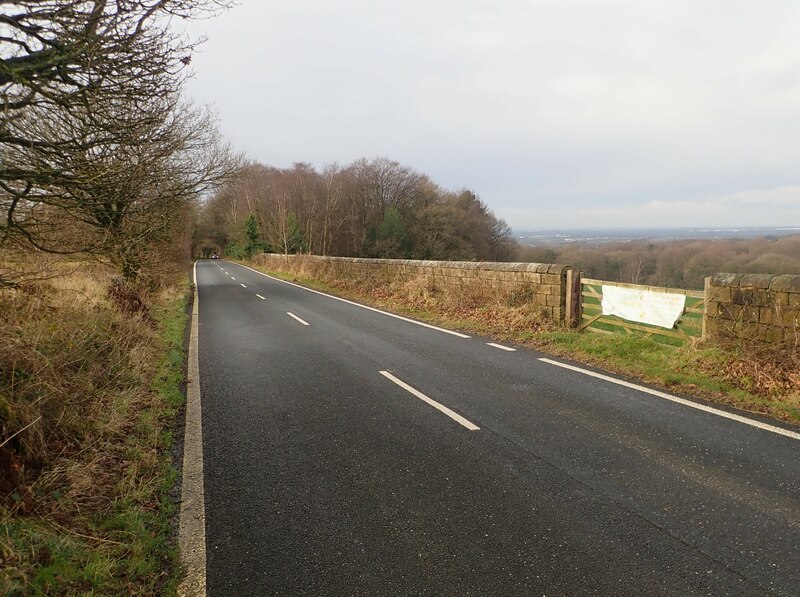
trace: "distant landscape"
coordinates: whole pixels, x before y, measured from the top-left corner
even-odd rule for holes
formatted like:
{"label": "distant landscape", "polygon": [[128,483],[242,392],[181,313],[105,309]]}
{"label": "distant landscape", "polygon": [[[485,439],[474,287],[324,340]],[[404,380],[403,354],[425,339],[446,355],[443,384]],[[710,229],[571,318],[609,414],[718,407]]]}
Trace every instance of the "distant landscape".
{"label": "distant landscape", "polygon": [[655,241],[664,241],[686,239],[708,239],[712,240],[729,239],[775,238],[800,234],[800,226],[766,228],[762,227],[716,228],[595,228],[571,229],[514,229],[513,236],[523,245],[556,245],[578,243],[601,244],[642,240]]}
{"label": "distant landscape", "polygon": [[705,228],[661,229],[533,230],[514,231],[514,237],[518,244],[517,259],[521,261],[565,263],[579,267],[586,277],[611,281],[689,289],[703,289],[704,277],[717,272],[789,274],[800,274],[800,227],[782,227],[778,228],[751,228],[717,229]]}

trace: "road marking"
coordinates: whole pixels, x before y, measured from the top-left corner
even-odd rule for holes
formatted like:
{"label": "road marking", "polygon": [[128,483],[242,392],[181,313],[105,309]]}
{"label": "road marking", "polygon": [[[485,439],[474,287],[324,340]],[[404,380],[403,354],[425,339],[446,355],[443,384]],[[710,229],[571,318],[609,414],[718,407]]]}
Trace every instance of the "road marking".
{"label": "road marking", "polygon": [[795,432],[722,410],[698,403],[656,390],[578,367],[559,362],[546,358],[541,358],[537,360],[574,371],[658,397],[702,411],[745,424],[750,426],[800,441],[800,433]]}
{"label": "road marking", "polygon": [[231,279],[235,281],[237,279],[235,277],[231,276]]}
{"label": "road marking", "polygon": [[491,346],[505,351],[512,352],[516,351],[516,349],[498,344],[490,342],[486,345]]}
{"label": "road marking", "polygon": [[265,300],[267,299],[263,296],[259,294],[256,294],[257,297],[263,300]]}
{"label": "road marking", "polygon": [[240,286],[244,288],[248,288],[247,287],[245,284],[241,283],[240,282]]}
{"label": "road marking", "polygon": [[290,312],[287,312],[287,316],[288,315],[303,325],[307,326],[311,325],[299,317]]}
{"label": "road marking", "polygon": [[380,374],[418,398],[441,412],[471,431],[478,431],[480,428],[462,416],[443,405],[425,395],[396,377],[387,371],[380,371]]}
{"label": "road marking", "polygon": [[194,275],[195,294],[192,312],[188,358],[185,423],[185,431],[181,494],[181,503],[179,517],[179,548],[182,566],[186,573],[177,590],[178,596],[206,595],[206,554],[204,488],[203,479],[202,423],[198,353],[199,339],[199,289],[197,283],[197,261],[194,265]]}
{"label": "road marking", "polygon": [[274,277],[254,269],[248,266],[240,264],[241,266],[267,278],[290,285],[294,286],[307,291],[355,306],[410,323],[431,329],[465,339],[470,338],[470,336],[454,331],[442,328],[429,324],[411,319],[352,301],[332,295],[291,282]]}

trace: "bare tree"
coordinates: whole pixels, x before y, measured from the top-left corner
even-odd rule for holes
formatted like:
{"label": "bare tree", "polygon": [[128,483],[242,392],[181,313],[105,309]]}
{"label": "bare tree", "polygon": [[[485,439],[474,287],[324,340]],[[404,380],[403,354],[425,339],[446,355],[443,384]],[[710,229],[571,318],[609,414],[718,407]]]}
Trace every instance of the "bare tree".
{"label": "bare tree", "polygon": [[346,224],[347,220],[346,216],[342,214],[336,217],[342,195],[342,183],[339,166],[335,164],[327,166],[322,173],[324,188],[324,217],[322,225],[323,233],[322,231],[321,255],[329,255],[334,244],[334,239],[340,236],[341,228]]}
{"label": "bare tree", "polygon": [[[235,161],[217,138],[210,115],[182,103],[179,93],[195,43],[172,33],[169,26],[173,17],[190,18],[215,12],[226,3],[212,0],[14,0],[0,3],[0,214],[0,248],[19,246],[54,252],[103,251],[119,244],[124,226],[129,239],[143,238],[134,231],[135,215],[152,212],[157,196],[183,201],[190,191],[196,193],[213,186]],[[158,217],[148,217],[150,223],[166,220],[169,205],[158,205]],[[208,141],[218,154],[206,151]],[[167,171],[177,182],[167,183]]]}
{"label": "bare tree", "polygon": [[346,183],[353,250],[359,254],[365,250],[367,238],[370,229],[378,226],[388,209],[392,208],[402,213],[412,209],[421,190],[428,181],[427,177],[413,170],[387,158],[379,158],[372,160],[361,159],[355,162],[346,169]]}

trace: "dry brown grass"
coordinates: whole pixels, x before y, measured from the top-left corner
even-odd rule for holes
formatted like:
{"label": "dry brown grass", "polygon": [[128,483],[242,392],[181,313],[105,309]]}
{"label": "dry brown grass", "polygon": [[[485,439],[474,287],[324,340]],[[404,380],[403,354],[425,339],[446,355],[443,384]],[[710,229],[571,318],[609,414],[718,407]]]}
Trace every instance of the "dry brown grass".
{"label": "dry brown grass", "polygon": [[107,267],[99,264],[75,262],[62,262],[54,269],[59,275],[48,280],[47,284],[53,305],[69,305],[73,308],[84,310],[91,310],[98,307],[111,306],[108,297],[108,287],[111,280],[115,275],[114,271]]}
{"label": "dry brown grass", "polygon": [[[113,594],[133,578],[144,587],[164,582],[168,516],[162,499],[172,473],[165,458],[165,436],[180,398],[180,351],[176,352],[169,380],[160,381],[165,360],[165,333],[148,314],[150,306],[157,305],[159,315],[171,304],[173,326],[171,343],[181,345],[182,325],[173,313],[186,294],[186,286],[171,285],[149,296],[142,291],[135,296],[148,304],[148,312],[123,308],[108,290],[115,278],[113,270],[98,264],[63,261],[49,264],[47,275],[17,288],[0,290],[0,528],[11,534],[0,533],[0,593],[4,593],[3,573],[11,574],[18,588],[32,582],[30,591],[84,591],[103,586]],[[57,580],[36,577],[39,568],[56,571]]]}
{"label": "dry brown grass", "polygon": [[423,275],[416,277],[388,282],[384,279],[367,276],[356,278],[340,279],[331,275],[328,269],[313,262],[301,261],[299,265],[287,264],[286,273],[305,281],[317,281],[336,291],[375,305],[412,314],[417,313],[435,314],[450,322],[468,322],[470,327],[498,334],[543,331],[557,329],[556,323],[549,319],[547,313],[512,293],[494,291],[487,288],[466,283],[458,290],[443,290]]}
{"label": "dry brown grass", "polygon": [[779,344],[739,343],[741,344],[728,346],[728,356],[720,368],[718,374],[734,386],[763,397],[784,396],[795,396],[800,407],[800,345],[785,343]]}
{"label": "dry brown grass", "polygon": [[47,506],[58,510],[61,504],[68,503],[78,508],[105,499],[103,477],[111,467],[97,453],[99,443],[105,451],[111,438],[125,436],[127,419],[116,414],[124,402],[129,409],[145,398],[140,393],[154,373],[152,354],[155,337],[138,319],[110,309],[105,284],[111,273],[95,268],[84,268],[62,277],[3,292],[0,301],[0,426],[2,459],[13,464],[12,472],[4,476],[1,486],[6,505],[22,512],[39,511],[46,505],[35,496],[48,494],[60,487],[66,487],[71,499]]}

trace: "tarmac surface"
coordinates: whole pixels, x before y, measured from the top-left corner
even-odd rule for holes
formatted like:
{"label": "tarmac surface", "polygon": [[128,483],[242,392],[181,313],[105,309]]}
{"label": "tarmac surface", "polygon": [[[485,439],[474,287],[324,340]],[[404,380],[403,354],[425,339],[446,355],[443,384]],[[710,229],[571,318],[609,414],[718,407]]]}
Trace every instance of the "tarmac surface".
{"label": "tarmac surface", "polygon": [[203,260],[197,264],[205,506],[207,594],[211,595],[800,595],[800,441],[768,427],[779,424],[747,415],[755,426],[591,375],[595,369],[568,370],[553,363],[575,364],[519,347],[488,344],[491,340],[452,333],[391,316],[271,278],[230,262]]}

